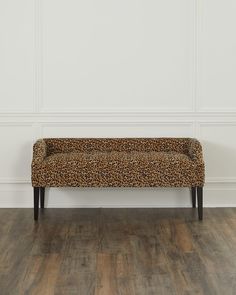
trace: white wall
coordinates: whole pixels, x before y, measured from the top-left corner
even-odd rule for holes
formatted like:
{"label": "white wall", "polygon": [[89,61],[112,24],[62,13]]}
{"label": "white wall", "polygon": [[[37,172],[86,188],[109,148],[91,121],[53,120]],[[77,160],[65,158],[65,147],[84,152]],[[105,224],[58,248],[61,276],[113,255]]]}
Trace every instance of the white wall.
{"label": "white wall", "polygon": [[[110,0],[89,0],[85,1],[73,0],[1,0],[0,5],[0,199],[0,207],[32,207],[32,189],[30,183],[30,168],[33,141],[41,137],[131,137],[186,136],[197,137],[203,142],[206,163],[207,181],[205,192],[205,206],[236,206],[236,180],[236,59],[235,50],[236,46],[235,27],[236,2],[232,0],[127,0],[114,1]],[[188,189],[49,189],[48,194],[48,206],[54,207],[99,206],[134,206],[168,206],[179,207],[190,206],[190,198]]]}

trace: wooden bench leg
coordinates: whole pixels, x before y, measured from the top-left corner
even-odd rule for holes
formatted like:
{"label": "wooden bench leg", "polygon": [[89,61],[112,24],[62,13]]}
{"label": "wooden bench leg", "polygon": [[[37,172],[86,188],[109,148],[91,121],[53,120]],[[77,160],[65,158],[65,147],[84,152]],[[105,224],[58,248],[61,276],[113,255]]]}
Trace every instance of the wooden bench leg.
{"label": "wooden bench leg", "polygon": [[195,208],[196,208],[196,187],[191,187],[192,201],[192,207]]}
{"label": "wooden bench leg", "polygon": [[203,187],[197,187],[197,191],[198,207],[198,214],[199,220],[202,220],[203,218]]}
{"label": "wooden bench leg", "polygon": [[39,187],[34,187],[34,220],[38,221],[36,220],[38,220],[38,216],[39,202]]}
{"label": "wooden bench leg", "polygon": [[45,194],[45,188],[44,187],[40,187],[40,206],[43,210],[44,206]]}

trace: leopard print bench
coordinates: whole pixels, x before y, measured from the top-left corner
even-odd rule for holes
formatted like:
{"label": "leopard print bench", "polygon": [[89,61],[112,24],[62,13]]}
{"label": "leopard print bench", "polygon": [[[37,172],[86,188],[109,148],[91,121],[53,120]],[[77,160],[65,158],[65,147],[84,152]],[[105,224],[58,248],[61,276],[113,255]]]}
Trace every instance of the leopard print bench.
{"label": "leopard print bench", "polygon": [[33,147],[32,174],[32,185],[34,189],[34,220],[38,219],[39,198],[40,200],[41,208],[44,208],[44,201],[45,187],[187,187],[191,188],[192,196],[192,205],[196,208],[196,196],[198,200],[198,208],[199,220],[203,219],[203,189],[205,178],[205,171],[201,144],[198,140],[191,138],[46,138],[37,140]]}

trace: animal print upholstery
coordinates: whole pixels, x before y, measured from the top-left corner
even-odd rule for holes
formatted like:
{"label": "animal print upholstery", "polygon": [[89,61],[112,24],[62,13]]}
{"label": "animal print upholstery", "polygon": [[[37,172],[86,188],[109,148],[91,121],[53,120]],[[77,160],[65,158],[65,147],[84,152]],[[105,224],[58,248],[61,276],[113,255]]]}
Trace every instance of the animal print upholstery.
{"label": "animal print upholstery", "polygon": [[45,138],[37,141],[34,145],[33,149],[32,172],[32,185],[35,187],[62,187],[66,186],[77,187],[181,187],[204,186],[205,171],[201,144],[198,140],[191,138]]}

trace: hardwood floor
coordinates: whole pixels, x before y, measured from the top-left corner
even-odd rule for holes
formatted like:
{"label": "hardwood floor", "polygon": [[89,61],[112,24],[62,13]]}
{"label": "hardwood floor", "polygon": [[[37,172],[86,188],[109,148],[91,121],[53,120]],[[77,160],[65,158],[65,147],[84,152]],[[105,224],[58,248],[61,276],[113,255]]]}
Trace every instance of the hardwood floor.
{"label": "hardwood floor", "polygon": [[33,222],[33,209],[0,209],[0,295],[38,294],[47,295],[55,294],[108,295],[138,295],[205,294],[209,295],[214,294],[226,295],[235,294],[236,286],[236,208],[224,208],[220,209],[204,209],[204,222],[198,222],[196,209],[46,209],[37,224]]}

